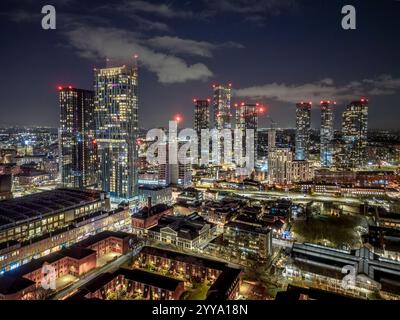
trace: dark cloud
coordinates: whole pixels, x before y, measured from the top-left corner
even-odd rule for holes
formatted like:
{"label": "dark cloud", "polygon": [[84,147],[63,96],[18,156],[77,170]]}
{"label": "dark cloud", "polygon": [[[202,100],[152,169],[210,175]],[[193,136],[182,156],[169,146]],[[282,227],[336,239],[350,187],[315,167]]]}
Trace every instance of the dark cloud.
{"label": "dark cloud", "polygon": [[220,44],[215,44],[205,41],[197,41],[189,39],[183,39],[176,36],[159,36],[147,40],[146,42],[152,47],[160,49],[164,49],[172,53],[177,54],[186,54],[196,56],[209,57],[213,57],[213,51],[219,48],[229,47],[230,48],[244,48],[244,46],[238,43],[234,42],[228,42]]}
{"label": "dark cloud", "polygon": [[149,70],[157,74],[159,82],[164,83],[179,83],[191,80],[208,80],[213,74],[207,66],[201,63],[188,64],[183,59],[154,50],[142,44],[142,40],[136,38],[136,34],[122,29],[95,27],[82,25],[66,33],[72,46],[77,49],[81,57],[102,59],[106,57],[119,62],[129,62],[135,54],[139,54],[140,63]]}
{"label": "dark cloud", "polygon": [[318,101],[322,99],[333,99],[339,101],[346,101],[354,99],[361,95],[371,95],[378,96],[395,94],[400,88],[400,79],[393,78],[391,75],[382,75],[372,79],[365,79],[361,81],[354,81],[342,86],[336,86],[332,78],[327,78],[313,83],[297,84],[273,83],[245,88],[235,90],[234,94],[239,97],[245,97],[257,99],[266,98],[284,102],[295,103],[302,100],[311,100]]}

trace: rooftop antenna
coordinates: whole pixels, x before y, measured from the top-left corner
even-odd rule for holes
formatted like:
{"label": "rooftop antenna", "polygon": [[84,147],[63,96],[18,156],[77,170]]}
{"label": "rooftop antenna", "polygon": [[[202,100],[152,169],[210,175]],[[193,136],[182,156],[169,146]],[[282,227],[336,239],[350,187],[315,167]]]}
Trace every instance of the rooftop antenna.
{"label": "rooftop antenna", "polygon": [[270,128],[271,129],[275,129],[276,123],[269,115],[268,119],[269,118],[271,123]]}
{"label": "rooftop antenna", "polygon": [[134,60],[134,66],[137,70],[138,64],[138,58],[139,58],[138,54],[134,54],[133,58]]}

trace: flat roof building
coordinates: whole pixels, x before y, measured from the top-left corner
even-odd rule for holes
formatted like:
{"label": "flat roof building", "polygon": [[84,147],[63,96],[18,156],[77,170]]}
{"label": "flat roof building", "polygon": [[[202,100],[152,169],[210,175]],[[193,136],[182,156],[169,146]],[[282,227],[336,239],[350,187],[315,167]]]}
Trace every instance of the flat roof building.
{"label": "flat roof building", "polygon": [[238,296],[241,279],[241,269],[232,267],[227,263],[174,251],[161,249],[153,247],[145,246],[139,254],[139,257],[135,264],[139,267],[146,267],[150,265],[158,271],[167,271],[172,274],[182,276],[186,279],[196,279],[196,281],[211,281],[212,285],[208,291],[207,296],[207,300],[221,300],[234,299]]}
{"label": "flat roof building", "polygon": [[188,216],[164,216],[158,220],[158,224],[147,231],[147,235],[149,238],[160,242],[169,243],[184,249],[190,249],[199,248],[208,241],[215,231],[216,227],[214,224],[208,222],[196,213],[194,213]]}
{"label": "flat roof building", "polygon": [[153,300],[178,300],[184,291],[184,282],[177,279],[138,269],[129,269],[121,268],[111,273],[105,273],[100,275],[82,287],[72,296],[67,299],[71,300],[82,299],[101,299],[101,300],[109,298],[108,294],[122,289],[126,290],[127,294],[133,298]]}
{"label": "flat roof building", "polygon": [[121,206],[113,211],[100,211],[84,216],[79,217],[71,222],[71,223],[56,230],[47,232],[32,239],[20,241],[14,240],[10,240],[0,243],[0,274],[11,270],[29,262],[34,259],[37,259],[70,246],[84,239],[99,233],[105,230],[112,231],[129,231],[131,228],[131,216],[129,207]]}
{"label": "flat roof building", "polygon": [[3,201],[0,202],[0,243],[10,240],[25,240],[34,238],[43,234],[49,231],[56,230],[67,225],[76,218],[87,215],[100,210],[109,210],[110,207],[109,200],[104,192],[93,190],[59,189],[52,190]]}
{"label": "flat roof building", "polygon": [[343,269],[345,266],[354,268],[356,277],[354,285],[348,291],[344,290],[345,293],[350,293],[355,296],[365,294],[365,292],[374,292],[381,291],[390,293],[395,292],[400,293],[400,263],[380,256],[376,254],[366,247],[349,251],[330,248],[313,244],[305,244],[294,243],[291,255],[294,263],[285,271],[286,276],[291,277],[297,277],[301,275],[307,278],[306,273],[309,278],[316,277],[321,279],[325,278],[330,279],[332,284],[335,280],[340,291],[341,286],[340,284],[344,277]]}
{"label": "flat roof building", "polygon": [[[31,261],[16,268],[0,276],[0,288],[8,287],[7,294],[3,294],[3,299],[19,299],[32,287],[32,281],[36,288],[40,288],[43,277],[43,266],[48,265],[54,269],[54,276],[56,280],[66,275],[70,275],[78,277],[96,268],[97,266],[97,259],[110,252],[121,254],[127,254],[132,236],[130,233],[106,231],[95,235],[72,246]],[[35,294],[30,290],[28,292],[32,294],[30,298],[35,300]],[[12,280],[20,285],[10,286]],[[30,282],[22,281],[27,278]],[[22,287],[21,283],[25,284]]]}

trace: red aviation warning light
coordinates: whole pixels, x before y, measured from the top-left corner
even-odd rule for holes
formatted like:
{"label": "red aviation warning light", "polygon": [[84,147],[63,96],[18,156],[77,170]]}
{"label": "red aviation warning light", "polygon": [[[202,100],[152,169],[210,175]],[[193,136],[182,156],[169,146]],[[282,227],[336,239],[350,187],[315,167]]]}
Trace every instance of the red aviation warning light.
{"label": "red aviation warning light", "polygon": [[95,139],[93,139],[92,142],[93,145],[97,145],[97,140]]}
{"label": "red aviation warning light", "polygon": [[63,90],[63,87],[61,86],[59,86],[57,87],[59,91]]}
{"label": "red aviation warning light", "polygon": [[176,115],[175,117],[175,121],[179,123],[180,122],[182,121],[182,117],[180,115]]}
{"label": "red aviation warning light", "polygon": [[197,101],[197,99],[195,98],[193,98],[193,103],[196,103]]}

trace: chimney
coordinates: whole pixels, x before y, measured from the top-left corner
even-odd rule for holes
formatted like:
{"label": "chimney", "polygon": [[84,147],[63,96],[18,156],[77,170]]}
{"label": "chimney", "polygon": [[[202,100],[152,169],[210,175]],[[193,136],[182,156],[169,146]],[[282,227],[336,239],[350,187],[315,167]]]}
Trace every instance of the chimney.
{"label": "chimney", "polygon": [[152,205],[151,200],[151,196],[149,196],[148,199],[148,206],[147,204],[149,211],[151,209]]}

